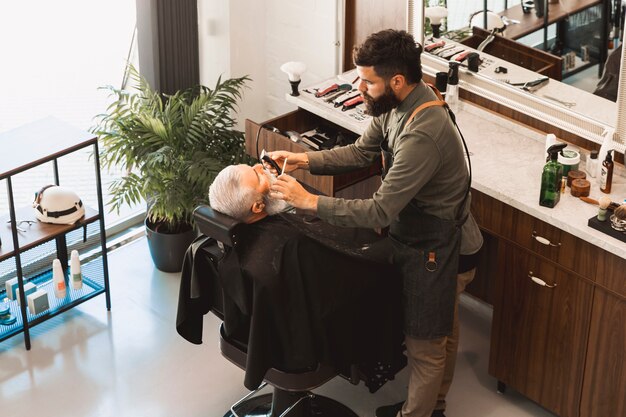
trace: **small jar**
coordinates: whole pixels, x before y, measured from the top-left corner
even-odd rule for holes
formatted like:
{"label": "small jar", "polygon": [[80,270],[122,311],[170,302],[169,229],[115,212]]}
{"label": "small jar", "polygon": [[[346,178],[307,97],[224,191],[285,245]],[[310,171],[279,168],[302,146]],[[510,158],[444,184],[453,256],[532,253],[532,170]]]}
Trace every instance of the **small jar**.
{"label": "small jar", "polygon": [[558,158],[558,162],[563,165],[563,175],[566,176],[570,170],[578,170],[580,159],[580,153],[577,151],[569,149],[564,149],[559,153]]}

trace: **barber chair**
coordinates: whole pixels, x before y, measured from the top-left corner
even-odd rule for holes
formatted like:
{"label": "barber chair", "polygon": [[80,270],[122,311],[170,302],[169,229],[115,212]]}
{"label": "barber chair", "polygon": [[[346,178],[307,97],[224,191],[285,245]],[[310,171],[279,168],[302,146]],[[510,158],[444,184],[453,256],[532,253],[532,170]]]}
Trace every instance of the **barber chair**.
{"label": "barber chair", "polygon": [[[293,373],[273,368],[269,369],[265,375],[263,384],[233,405],[224,417],[256,416],[281,417],[331,416],[336,417],[357,417],[357,415],[344,405],[331,399],[310,392],[339,374],[333,367],[319,363],[316,369]],[[194,216],[201,232],[219,242],[225,254],[238,244],[238,229],[246,226],[228,216],[215,211],[207,206],[202,206],[195,209]],[[226,337],[223,323],[220,327],[220,349],[224,357],[244,371],[247,361],[247,346],[241,342]],[[273,386],[273,394],[254,395],[267,385]],[[222,311],[212,311],[219,317],[223,319]]]}

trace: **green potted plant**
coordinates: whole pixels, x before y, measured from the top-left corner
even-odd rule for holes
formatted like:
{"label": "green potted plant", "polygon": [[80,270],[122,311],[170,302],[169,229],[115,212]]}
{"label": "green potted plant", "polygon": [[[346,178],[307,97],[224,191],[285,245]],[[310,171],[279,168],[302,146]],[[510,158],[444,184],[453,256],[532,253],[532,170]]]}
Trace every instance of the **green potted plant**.
{"label": "green potted plant", "polygon": [[105,114],[99,115],[92,132],[99,137],[101,145],[100,157],[104,167],[119,166],[127,172],[109,185],[111,210],[119,210],[123,204],[136,204],[145,200],[148,205],[146,222],[148,241],[152,258],[157,268],[167,272],[180,271],[185,251],[195,236],[193,210],[200,204],[208,204],[208,188],[219,171],[225,166],[250,161],[246,155],[243,133],[234,129],[236,106],[248,77],[219,80],[213,90],[203,85],[179,91],[172,95],[162,95],[153,89],[133,66],[129,66],[129,74],[134,90],[130,91],[115,88],[111,86],[105,87],[115,98]]}

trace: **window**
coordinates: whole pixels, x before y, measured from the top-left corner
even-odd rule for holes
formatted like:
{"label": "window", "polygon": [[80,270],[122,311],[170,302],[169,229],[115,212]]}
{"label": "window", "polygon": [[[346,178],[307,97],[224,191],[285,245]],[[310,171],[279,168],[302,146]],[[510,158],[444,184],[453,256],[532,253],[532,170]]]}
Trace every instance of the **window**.
{"label": "window", "polygon": [[[26,2],[0,2],[0,131],[5,131],[36,120],[51,116],[87,131],[94,123],[93,117],[105,111],[109,101],[106,92],[97,88],[106,85],[121,87],[127,60],[135,62],[136,48],[133,44],[136,18],[136,6],[134,1],[124,0],[91,1],[77,0],[35,0]],[[21,179],[27,183],[21,186],[22,195],[16,195],[17,204],[26,205],[33,200],[34,192],[43,186],[42,181],[48,181],[48,167],[42,166],[40,170],[33,170],[30,177]],[[61,186],[64,175],[79,176],[83,169],[92,174],[94,165],[80,154],[74,164],[70,163],[71,172],[61,172]],[[105,213],[107,226],[111,226],[139,211],[144,211],[144,207],[129,207],[122,213]],[[0,216],[8,212],[8,203],[4,196],[6,185],[3,180],[0,184]],[[104,200],[108,202],[107,183],[120,173],[102,171]],[[77,193],[81,196],[81,188],[76,188]]]}

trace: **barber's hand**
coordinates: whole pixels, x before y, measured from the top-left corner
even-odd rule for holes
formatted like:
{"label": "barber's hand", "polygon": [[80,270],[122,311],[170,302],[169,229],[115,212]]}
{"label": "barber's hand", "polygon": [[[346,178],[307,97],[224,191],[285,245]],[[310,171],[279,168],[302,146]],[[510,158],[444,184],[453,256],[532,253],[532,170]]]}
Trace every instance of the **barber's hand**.
{"label": "barber's hand", "polygon": [[284,200],[292,206],[296,208],[309,211],[315,214],[317,211],[318,196],[307,192],[295,178],[285,174],[279,176],[275,182],[270,186],[270,197]]}
{"label": "barber's hand", "polygon": [[[308,169],[308,163],[309,163],[307,155],[304,153],[296,153],[285,151],[273,151],[266,154],[271,158],[282,168],[287,160],[287,164],[284,168],[285,173],[291,172],[299,168]],[[265,163],[263,164],[274,173],[274,170]],[[282,173],[277,171],[276,175],[280,175]]]}

